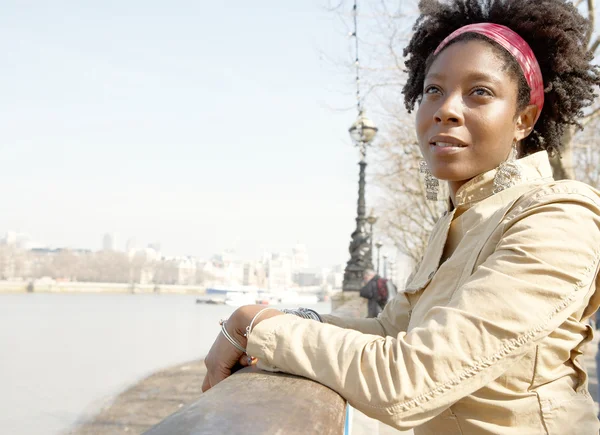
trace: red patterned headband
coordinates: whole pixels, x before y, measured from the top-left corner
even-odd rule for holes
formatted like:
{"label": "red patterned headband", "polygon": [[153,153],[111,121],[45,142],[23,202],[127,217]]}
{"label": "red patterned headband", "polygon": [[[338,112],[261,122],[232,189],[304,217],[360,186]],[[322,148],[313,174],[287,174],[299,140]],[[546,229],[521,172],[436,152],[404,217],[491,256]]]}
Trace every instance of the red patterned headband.
{"label": "red patterned headband", "polygon": [[544,103],[544,89],[543,80],[539,64],[531,48],[523,38],[506,26],[490,23],[477,23],[462,27],[452,33],[441,42],[433,54],[436,55],[455,38],[465,33],[477,33],[483,35],[499,44],[511,54],[516,59],[522,70],[526,80],[531,90],[530,104],[538,106],[537,120],[541,113]]}

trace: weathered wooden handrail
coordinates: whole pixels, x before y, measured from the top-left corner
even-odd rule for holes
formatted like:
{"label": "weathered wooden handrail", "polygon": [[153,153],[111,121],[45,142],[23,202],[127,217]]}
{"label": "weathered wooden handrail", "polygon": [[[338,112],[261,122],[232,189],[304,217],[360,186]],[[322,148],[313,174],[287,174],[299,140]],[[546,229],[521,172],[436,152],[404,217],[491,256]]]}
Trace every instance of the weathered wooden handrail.
{"label": "weathered wooden handrail", "polygon": [[228,434],[300,434],[313,433],[342,435],[345,413],[345,401],[334,391],[322,385],[307,379],[290,375],[266,372],[253,368],[245,368],[222,382],[212,389],[201,395],[195,403],[172,415],[146,432],[146,435],[164,435],[187,434],[201,435]]}
{"label": "weathered wooden handrail", "polygon": [[[230,434],[297,434],[316,433],[326,435],[343,435],[346,409],[345,401],[338,393],[312,380],[286,374],[265,372],[251,367],[241,370],[200,396],[196,402],[168,417],[145,433],[147,435],[168,435],[191,434],[197,435]],[[333,312],[337,315],[358,316],[365,306],[360,300],[354,299]]]}

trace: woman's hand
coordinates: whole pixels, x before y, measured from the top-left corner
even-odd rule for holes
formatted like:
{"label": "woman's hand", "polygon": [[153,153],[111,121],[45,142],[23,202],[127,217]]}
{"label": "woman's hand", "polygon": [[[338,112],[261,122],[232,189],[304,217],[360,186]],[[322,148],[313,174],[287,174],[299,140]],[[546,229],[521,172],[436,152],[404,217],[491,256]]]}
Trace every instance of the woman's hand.
{"label": "woman's hand", "polygon": [[[205,364],[207,368],[207,372],[202,387],[202,391],[204,392],[231,375],[231,371],[234,366],[239,363],[243,366],[247,366],[253,363],[248,356],[234,347],[225,337],[221,331],[217,337],[205,359]],[[244,334],[251,321],[260,311],[266,308],[261,305],[249,305],[238,308],[227,321],[225,326],[231,337],[239,343],[245,349],[247,345],[247,340]],[[253,328],[261,321],[276,315],[282,315],[283,313],[274,309],[269,309],[260,315],[253,324]]]}
{"label": "woman's hand", "polygon": [[[231,375],[231,369],[238,363],[244,366],[250,365],[249,364],[247,355],[236,348],[226,339],[221,331],[217,337],[205,359],[205,364],[207,368],[207,373],[203,381],[202,390],[204,392],[211,388],[219,382]],[[230,335],[245,348],[245,341],[241,341],[228,321],[225,326]]]}

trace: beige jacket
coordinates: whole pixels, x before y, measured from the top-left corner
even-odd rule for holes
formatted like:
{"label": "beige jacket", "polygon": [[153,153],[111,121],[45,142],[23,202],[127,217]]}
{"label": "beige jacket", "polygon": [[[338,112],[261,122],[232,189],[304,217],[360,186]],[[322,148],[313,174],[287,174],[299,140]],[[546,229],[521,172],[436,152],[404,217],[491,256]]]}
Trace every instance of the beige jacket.
{"label": "beige jacket", "polygon": [[267,319],[256,326],[249,339],[248,353],[259,358],[259,367],[292,373],[316,380],[340,393],[353,407],[400,430],[415,427],[415,434],[558,434],[598,434],[599,425],[587,387],[587,376],[580,357],[585,344],[592,339],[592,331],[585,321],[599,308],[600,292],[596,292],[600,253],[600,194],[578,181],[553,181],[546,151],[518,160],[524,177],[518,185],[492,195],[494,171],[482,174],[461,187],[456,196],[456,208],[440,219],[433,230],[425,256],[403,293],[399,293],[376,319],[343,319],[325,315],[326,325],[288,315]]}

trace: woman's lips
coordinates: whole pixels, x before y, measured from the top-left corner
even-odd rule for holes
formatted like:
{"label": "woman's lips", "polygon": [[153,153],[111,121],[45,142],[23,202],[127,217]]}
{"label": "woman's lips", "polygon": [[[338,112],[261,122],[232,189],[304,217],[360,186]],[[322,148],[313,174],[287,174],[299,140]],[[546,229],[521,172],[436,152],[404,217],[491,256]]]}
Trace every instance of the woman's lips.
{"label": "woman's lips", "polygon": [[458,153],[467,148],[467,145],[445,142],[435,142],[430,144],[431,149],[434,154],[440,155],[444,155]]}
{"label": "woman's lips", "polygon": [[431,144],[438,147],[448,148],[446,147],[454,147],[461,148],[466,146],[467,145],[453,143],[447,142],[435,142]]}

